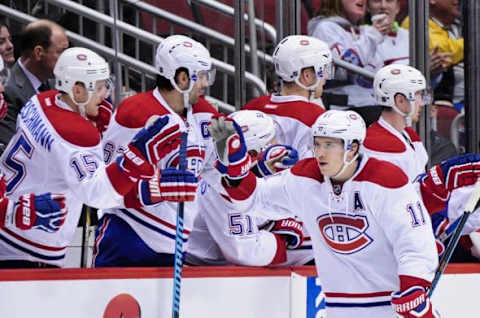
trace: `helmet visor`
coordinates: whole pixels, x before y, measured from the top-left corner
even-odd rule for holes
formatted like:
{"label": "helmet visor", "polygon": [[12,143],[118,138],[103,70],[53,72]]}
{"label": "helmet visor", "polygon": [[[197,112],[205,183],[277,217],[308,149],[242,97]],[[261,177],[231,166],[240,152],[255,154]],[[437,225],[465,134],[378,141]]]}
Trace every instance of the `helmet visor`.
{"label": "helmet visor", "polygon": [[98,80],[95,82],[95,86],[92,92],[92,93],[97,94],[104,94],[105,98],[111,95],[112,92],[114,87],[113,82],[114,81],[110,78],[108,78],[104,80]]}
{"label": "helmet visor", "polygon": [[429,105],[431,104],[433,100],[433,96],[432,91],[431,89],[422,89],[424,90],[420,90],[415,93],[415,99],[419,101],[421,105]]}
{"label": "helmet visor", "polygon": [[[216,74],[216,70],[217,69],[213,68],[209,70],[204,70],[197,72],[198,80],[205,80],[208,84],[208,86],[212,86],[215,81]],[[197,79],[192,78],[196,81]]]}

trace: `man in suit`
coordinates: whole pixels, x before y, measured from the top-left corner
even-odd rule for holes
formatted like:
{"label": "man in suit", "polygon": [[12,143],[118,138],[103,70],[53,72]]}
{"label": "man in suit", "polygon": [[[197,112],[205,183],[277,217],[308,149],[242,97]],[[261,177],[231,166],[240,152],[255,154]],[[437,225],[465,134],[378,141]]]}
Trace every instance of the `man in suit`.
{"label": "man in suit", "polygon": [[62,27],[52,21],[46,20],[38,20],[27,25],[21,35],[21,56],[12,67],[10,76],[6,84],[5,91],[6,98],[8,105],[7,115],[4,120],[0,121],[0,153],[3,152],[2,143],[5,147],[15,133],[17,116],[24,104],[34,95],[42,91],[50,89],[48,85],[48,79],[53,78],[53,69],[60,54],[69,47],[69,42]]}

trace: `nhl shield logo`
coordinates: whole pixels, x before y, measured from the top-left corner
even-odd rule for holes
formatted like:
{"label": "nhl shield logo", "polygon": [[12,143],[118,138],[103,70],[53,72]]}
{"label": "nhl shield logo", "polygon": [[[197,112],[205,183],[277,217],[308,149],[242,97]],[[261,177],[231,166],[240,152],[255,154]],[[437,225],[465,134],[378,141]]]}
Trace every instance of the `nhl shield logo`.
{"label": "nhl shield logo", "polygon": [[369,226],[367,217],[360,215],[349,215],[342,213],[329,213],[318,216],[317,223],[321,233],[326,243],[334,252],[342,254],[350,254],[358,252],[373,242],[373,239],[366,234],[366,231]]}

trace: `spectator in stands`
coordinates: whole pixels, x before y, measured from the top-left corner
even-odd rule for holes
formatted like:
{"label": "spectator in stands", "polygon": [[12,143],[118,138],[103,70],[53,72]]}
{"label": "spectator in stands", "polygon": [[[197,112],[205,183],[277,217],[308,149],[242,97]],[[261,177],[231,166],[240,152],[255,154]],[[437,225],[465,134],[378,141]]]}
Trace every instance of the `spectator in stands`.
{"label": "spectator in stands", "polygon": [[[367,0],[324,0],[318,16],[310,21],[308,30],[309,34],[326,42],[330,47],[335,55],[344,60],[373,72],[376,68],[376,52],[378,45],[384,41],[383,34],[387,33],[390,26],[388,19],[380,19],[371,26],[362,25],[366,14]],[[372,107],[364,108],[375,104],[372,95],[372,80],[366,78],[350,72],[338,70],[335,77],[338,80],[346,81],[346,85],[335,87],[330,92],[336,95],[338,100],[343,99],[342,103],[338,101],[329,104],[334,108],[353,108],[363,116],[368,124],[372,122]]]}
{"label": "spectator in stands", "polygon": [[[459,104],[463,103],[464,97],[464,40],[462,34],[462,27],[459,20],[460,16],[459,4],[459,0],[430,0],[429,38],[429,45],[432,52],[437,46],[440,53],[451,53],[451,60],[449,64],[444,66],[448,69],[443,74],[442,80],[436,90],[443,94],[448,93],[452,94],[452,99],[454,104]],[[402,27],[407,28],[410,26],[408,17],[402,22]]]}
{"label": "spectator in stands", "polygon": [[53,22],[48,20],[38,20],[27,25],[21,35],[21,55],[11,69],[11,75],[5,87],[6,99],[9,106],[5,120],[0,122],[0,143],[7,144],[15,132],[17,116],[25,103],[34,95],[39,92],[52,88],[48,83],[48,79],[53,78],[53,69],[60,54],[69,46],[69,42],[64,31],[60,26]]}
{"label": "spectator in stands", "polygon": [[14,52],[14,48],[9,30],[9,26],[3,18],[0,18],[0,55],[3,59],[4,65],[9,69],[15,62]]}
{"label": "spectator in stands", "polygon": [[4,86],[8,78],[8,72],[5,66],[2,58],[0,54],[0,120],[2,120],[6,115],[8,105],[7,104],[4,97]]}

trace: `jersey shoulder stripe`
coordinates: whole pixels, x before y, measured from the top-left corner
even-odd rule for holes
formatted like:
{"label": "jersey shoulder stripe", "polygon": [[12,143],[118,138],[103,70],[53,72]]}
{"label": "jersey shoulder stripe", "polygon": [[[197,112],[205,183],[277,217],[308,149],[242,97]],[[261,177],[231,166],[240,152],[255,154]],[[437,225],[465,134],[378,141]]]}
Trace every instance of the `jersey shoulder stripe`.
{"label": "jersey shoulder stripe", "polygon": [[396,136],[383,127],[377,122],[375,122],[368,128],[365,141],[363,142],[363,146],[369,150],[374,151],[390,153],[402,153],[406,151],[406,147],[404,143]]}
{"label": "jersey shoulder stripe", "polygon": [[170,113],[165,106],[161,105],[157,99],[153,96],[153,91],[147,91],[149,92],[140,93],[125,99],[119,106],[114,119],[121,125],[125,127],[134,129],[143,127],[149,118],[153,115],[157,115],[162,116]]}
{"label": "jersey shoulder stripe", "polygon": [[55,103],[55,97],[58,93],[58,91],[52,90],[37,95],[37,98],[44,113],[50,123],[58,134],[66,141],[74,145],[84,147],[92,147],[99,144],[101,138],[100,134],[94,125],[88,120],[75,112],[58,107]]}
{"label": "jersey shoulder stripe", "polygon": [[193,112],[194,114],[203,113],[209,113],[213,115],[217,115],[220,113],[202,96],[201,96],[196,104],[193,105]]}
{"label": "jersey shoulder stripe", "polygon": [[354,181],[362,181],[374,183],[379,185],[383,187],[393,189],[402,187],[406,185],[409,181],[407,176],[399,167],[392,163],[374,158],[368,158],[368,161],[360,172],[354,179]]}
{"label": "jersey shoulder stripe", "polygon": [[320,171],[318,164],[315,158],[308,158],[301,160],[294,165],[291,169],[292,174],[297,176],[310,178],[318,181],[321,183],[325,182],[324,181],[324,177]]}
{"label": "jersey shoulder stripe", "polygon": [[412,142],[421,142],[421,138],[420,137],[415,131],[412,127],[406,127],[405,130],[409,136]]}

